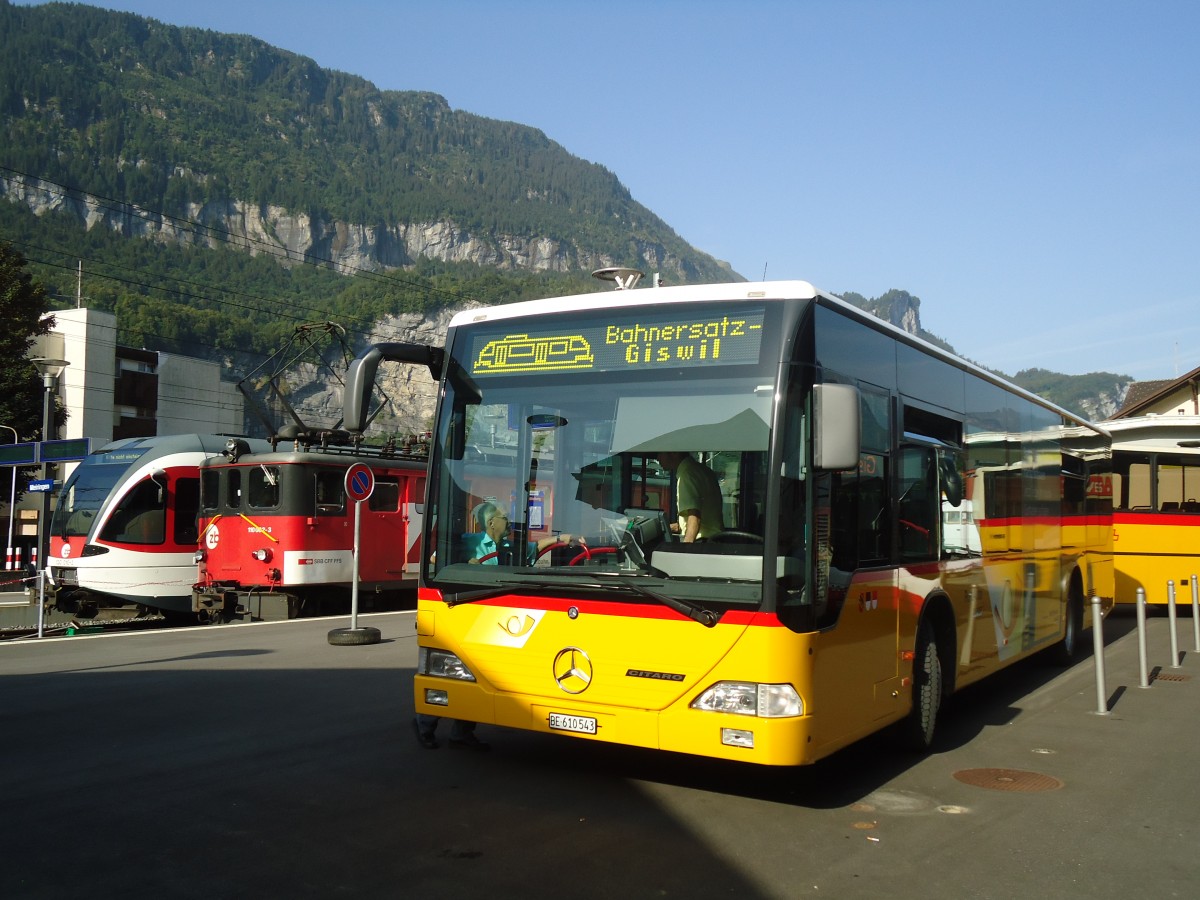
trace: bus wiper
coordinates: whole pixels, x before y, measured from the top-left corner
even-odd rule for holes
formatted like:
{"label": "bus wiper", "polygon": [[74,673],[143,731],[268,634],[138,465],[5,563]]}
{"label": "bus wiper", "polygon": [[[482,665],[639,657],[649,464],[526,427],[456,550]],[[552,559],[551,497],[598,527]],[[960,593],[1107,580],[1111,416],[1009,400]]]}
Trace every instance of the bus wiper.
{"label": "bus wiper", "polygon": [[[671,597],[630,581],[626,577],[605,575],[597,577],[594,582],[569,584],[570,589],[583,590],[596,590],[613,589],[622,590],[654,601],[668,607],[709,628],[714,627],[719,620],[718,614],[697,604]],[[454,593],[443,595],[443,601],[448,607],[490,599],[512,593],[516,589],[525,594],[537,594],[561,591],[565,586],[561,583],[540,585],[521,580],[507,582],[500,586],[484,589]]]}
{"label": "bus wiper", "polygon": [[692,619],[709,628],[714,627],[720,618],[716,613],[697,604],[671,597],[630,581],[622,580],[611,586],[628,591],[655,601],[672,609]]}
{"label": "bus wiper", "polygon": [[503,582],[500,586],[483,589],[453,593],[443,595],[443,600],[449,608],[457,605],[485,600],[513,593],[515,588],[519,588],[522,593],[543,593],[547,590],[547,586],[533,584],[523,581],[514,580],[514,581]]}

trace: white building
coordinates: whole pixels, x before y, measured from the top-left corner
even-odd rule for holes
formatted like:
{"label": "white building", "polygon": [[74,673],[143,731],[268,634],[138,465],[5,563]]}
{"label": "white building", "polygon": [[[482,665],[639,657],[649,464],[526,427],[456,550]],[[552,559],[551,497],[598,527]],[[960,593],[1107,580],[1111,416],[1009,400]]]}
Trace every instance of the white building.
{"label": "white building", "polygon": [[178,355],[118,346],[116,342],[116,318],[110,313],[89,309],[75,309],[55,312],[56,326],[53,332],[36,340],[33,350],[34,355],[65,360],[70,363],[59,379],[59,394],[69,413],[61,438],[90,437],[95,448],[117,438],[190,433],[244,433],[244,402],[235,384],[221,380],[221,367],[215,363]]}

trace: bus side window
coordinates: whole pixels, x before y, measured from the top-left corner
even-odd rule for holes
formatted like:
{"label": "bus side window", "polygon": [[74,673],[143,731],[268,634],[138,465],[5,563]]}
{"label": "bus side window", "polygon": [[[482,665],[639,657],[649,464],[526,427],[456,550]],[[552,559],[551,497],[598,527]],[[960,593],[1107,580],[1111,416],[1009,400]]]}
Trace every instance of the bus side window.
{"label": "bus side window", "polygon": [[898,458],[898,492],[897,513],[899,529],[898,557],[902,561],[926,560],[936,558],[937,537],[940,514],[940,498],[936,483],[935,450],[922,447],[906,447],[901,449]]}

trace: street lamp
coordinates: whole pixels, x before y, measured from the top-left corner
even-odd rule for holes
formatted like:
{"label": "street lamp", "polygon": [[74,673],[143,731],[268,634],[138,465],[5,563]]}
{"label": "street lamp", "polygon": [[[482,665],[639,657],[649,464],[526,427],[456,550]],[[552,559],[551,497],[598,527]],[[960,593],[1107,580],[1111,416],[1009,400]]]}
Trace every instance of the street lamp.
{"label": "street lamp", "polygon": [[[58,379],[64,369],[69,365],[69,361],[46,358],[35,358],[30,360],[42,377],[44,390],[42,441],[52,440],[55,435],[53,398],[56,392]],[[49,544],[49,524],[51,492],[47,490],[42,493],[42,505],[38,523],[38,563],[44,572],[48,560]],[[49,462],[42,461],[41,476],[44,481],[49,479]]]}
{"label": "street lamp", "polygon": [[[16,465],[12,465],[11,470],[11,478],[10,497],[8,509],[9,516],[5,563],[5,570],[9,568],[9,554],[12,550],[13,544],[13,521],[15,517],[15,499]],[[20,441],[16,429],[11,426],[0,424],[0,427],[12,432],[14,445]]]}

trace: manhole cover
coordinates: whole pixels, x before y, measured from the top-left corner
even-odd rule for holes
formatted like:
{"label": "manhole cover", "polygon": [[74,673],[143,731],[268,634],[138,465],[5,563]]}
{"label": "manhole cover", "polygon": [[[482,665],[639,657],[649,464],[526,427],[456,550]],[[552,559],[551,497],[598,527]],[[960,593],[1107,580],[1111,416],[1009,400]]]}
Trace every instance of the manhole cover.
{"label": "manhole cover", "polygon": [[1013,792],[1039,792],[1055,790],[1063,788],[1063,782],[1051,776],[1035,772],[1001,768],[965,769],[954,773],[954,778],[962,783],[993,790]]}
{"label": "manhole cover", "polygon": [[1185,682],[1189,680],[1191,676],[1182,674],[1164,673],[1158,673],[1153,676],[1152,681],[1177,682]]}

